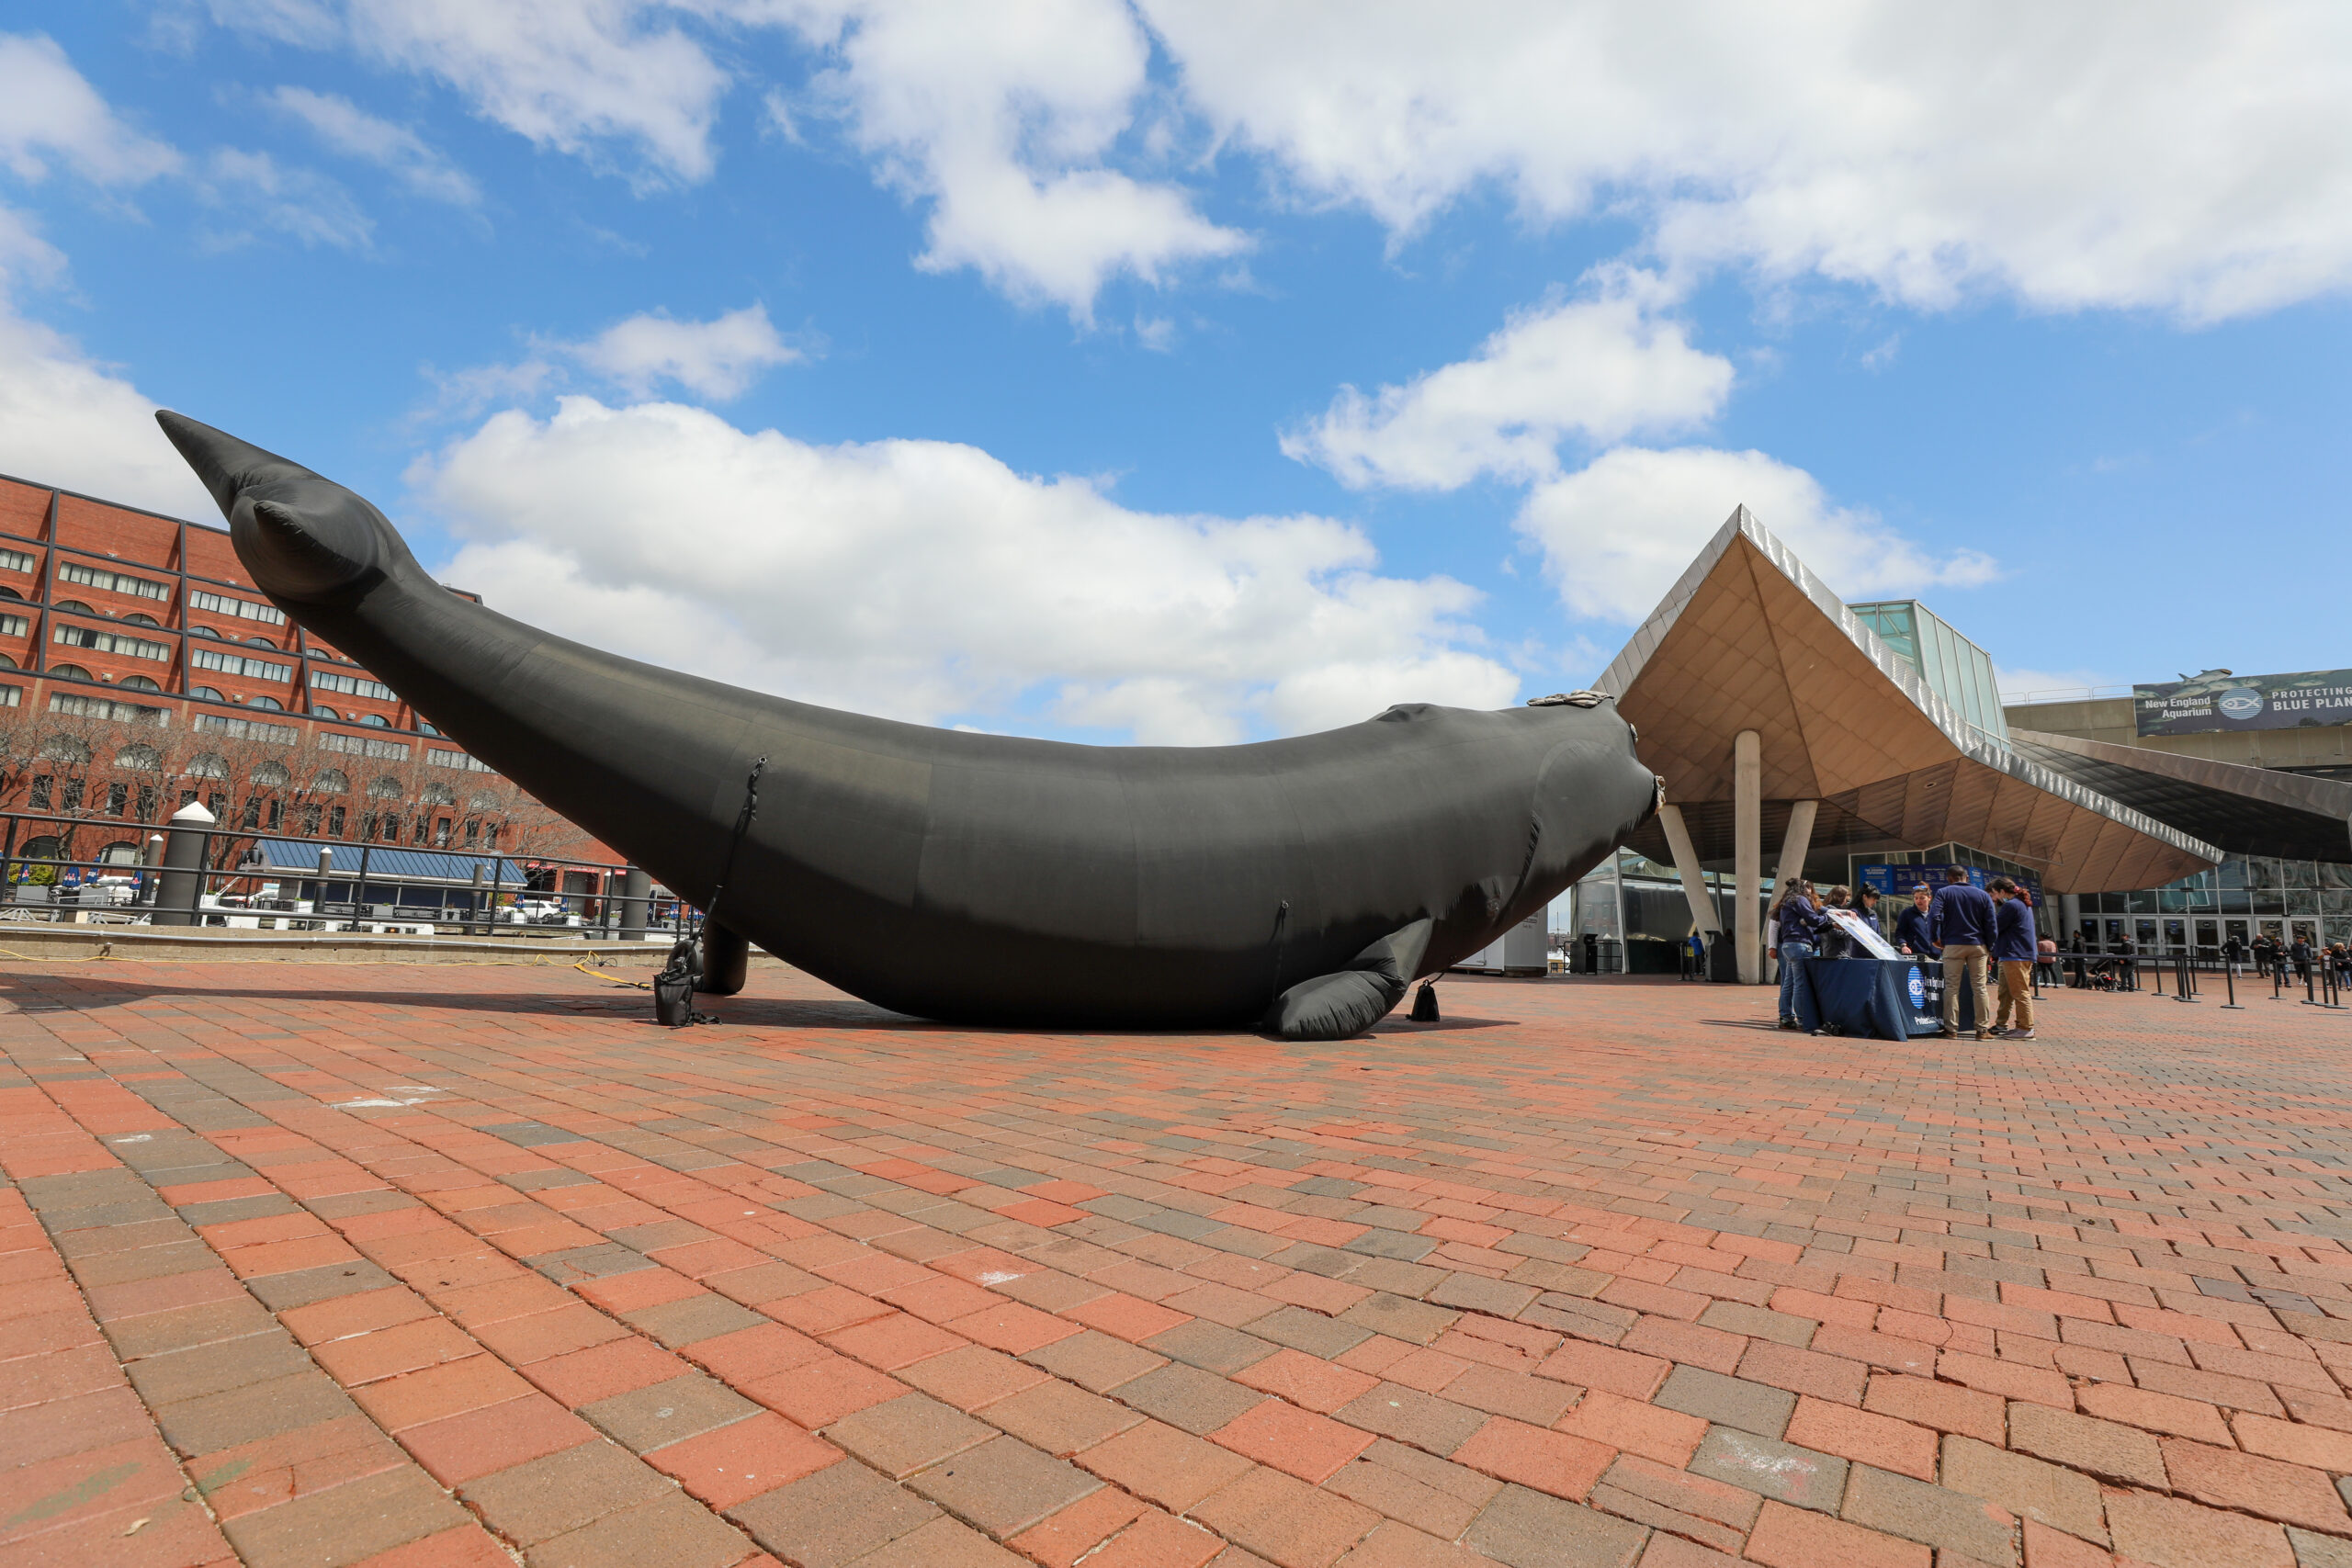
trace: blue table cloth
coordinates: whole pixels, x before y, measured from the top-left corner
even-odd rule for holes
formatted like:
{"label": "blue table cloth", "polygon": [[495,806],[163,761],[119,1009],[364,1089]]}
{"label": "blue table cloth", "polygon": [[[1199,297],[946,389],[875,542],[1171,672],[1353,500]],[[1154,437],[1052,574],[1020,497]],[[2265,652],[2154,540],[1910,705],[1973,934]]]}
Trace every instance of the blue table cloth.
{"label": "blue table cloth", "polygon": [[[1941,1027],[1942,965],[1934,960],[1807,959],[1795,988],[1795,1011],[1801,1026],[1808,1031],[1832,1026],[1841,1034],[1884,1039],[1901,1039],[1939,1033]],[[1972,998],[1963,989],[1960,1010],[1960,1029],[1973,1032],[1976,1025]]]}

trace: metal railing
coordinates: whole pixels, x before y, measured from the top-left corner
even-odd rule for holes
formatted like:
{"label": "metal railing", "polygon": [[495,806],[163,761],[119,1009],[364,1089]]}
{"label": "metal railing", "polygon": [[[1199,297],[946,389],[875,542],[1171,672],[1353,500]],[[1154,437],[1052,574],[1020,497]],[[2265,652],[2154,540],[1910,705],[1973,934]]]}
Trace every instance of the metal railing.
{"label": "metal railing", "polygon": [[[662,940],[680,929],[680,903],[635,867],[549,855],[434,850],[424,852],[475,863],[469,883],[378,870],[371,845],[282,838],[255,829],[148,822],[64,813],[0,811],[0,920],[324,932],[403,932],[522,938],[568,936],[604,940]],[[52,837],[61,851],[84,835],[119,839],[135,834],[141,842],[136,858],[22,853],[24,847]],[[307,868],[267,863],[258,856],[264,840],[319,843],[319,864]],[[569,873],[587,873],[599,884],[593,891],[568,891],[561,886]],[[355,869],[333,863],[356,848],[360,862]],[[283,891],[288,883],[304,891],[299,897]]]}

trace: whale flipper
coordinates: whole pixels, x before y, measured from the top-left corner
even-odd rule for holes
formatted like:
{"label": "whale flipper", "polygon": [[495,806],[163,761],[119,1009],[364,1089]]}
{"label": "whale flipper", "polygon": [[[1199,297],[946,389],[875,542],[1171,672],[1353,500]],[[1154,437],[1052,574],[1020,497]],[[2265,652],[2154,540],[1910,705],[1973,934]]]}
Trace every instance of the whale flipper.
{"label": "whale flipper", "polygon": [[1262,1024],[1263,1032],[1286,1040],[1312,1041],[1345,1039],[1363,1032],[1396,1007],[1420,968],[1433,925],[1424,917],[1365,947],[1344,969],[1315,977],[1291,987],[1276,998]]}

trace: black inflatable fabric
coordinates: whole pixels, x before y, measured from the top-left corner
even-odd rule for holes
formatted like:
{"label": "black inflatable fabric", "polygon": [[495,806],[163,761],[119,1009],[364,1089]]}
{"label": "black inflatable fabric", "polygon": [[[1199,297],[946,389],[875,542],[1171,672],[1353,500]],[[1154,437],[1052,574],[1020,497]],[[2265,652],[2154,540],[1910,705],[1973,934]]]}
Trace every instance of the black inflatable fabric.
{"label": "black inflatable fabric", "polygon": [[[420,568],[391,525],[365,499],[291,462],[177,414],[157,417],[229,518],[235,548],[258,586],[294,620],[361,661],[457,742],[691,900],[705,904],[723,879],[726,928],[844,990],[899,1012],[967,1023],[1082,1027],[1263,1027],[1295,1039],[1359,1033],[1393,1008],[1410,981],[1477,950],[1555,896],[1655,812],[1659,787],[1611,705],[1557,702],[1492,713],[1408,704],[1333,732],[1227,748],[1100,748],[925,728],[803,705],[623,659],[546,634],[443,589]],[[764,756],[756,816],[735,846],[754,762]]]}

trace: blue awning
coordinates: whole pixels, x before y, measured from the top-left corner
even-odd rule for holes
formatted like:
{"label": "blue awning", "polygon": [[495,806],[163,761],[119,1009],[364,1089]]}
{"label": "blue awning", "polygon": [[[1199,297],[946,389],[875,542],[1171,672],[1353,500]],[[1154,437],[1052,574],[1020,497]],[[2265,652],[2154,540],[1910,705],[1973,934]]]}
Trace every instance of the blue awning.
{"label": "blue awning", "polygon": [[368,881],[470,886],[479,868],[482,882],[517,889],[527,884],[529,873],[510,857],[403,848],[391,845],[361,845],[313,840],[264,839],[256,840],[254,849],[238,869],[258,874],[316,877],[321,852],[330,853],[330,877],[357,877],[365,852]]}

